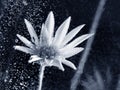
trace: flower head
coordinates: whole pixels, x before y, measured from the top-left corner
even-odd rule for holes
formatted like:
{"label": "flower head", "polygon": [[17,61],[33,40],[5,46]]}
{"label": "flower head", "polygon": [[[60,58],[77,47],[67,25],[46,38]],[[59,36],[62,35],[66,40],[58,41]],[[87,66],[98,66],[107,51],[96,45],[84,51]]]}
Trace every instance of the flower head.
{"label": "flower head", "polygon": [[59,68],[60,70],[64,71],[64,68],[62,64],[64,64],[74,69],[76,69],[75,65],[71,62],[66,59],[70,57],[71,57],[77,54],[83,50],[85,48],[79,47],[77,47],[78,45],[84,41],[92,36],[94,34],[86,34],[79,37],[74,40],[72,40],[75,36],[84,26],[84,24],[77,27],[72,30],[68,33],[67,34],[69,26],[70,25],[71,17],[68,17],[58,28],[54,36],[54,25],[55,25],[53,12],[50,12],[46,20],[42,25],[40,36],[38,37],[31,23],[27,20],[26,19],[24,20],[29,33],[31,38],[31,41],[30,41],[24,37],[18,34],[17,33],[17,37],[27,46],[17,46],[19,45],[14,46],[15,49],[23,52],[28,53],[31,55],[30,60],[28,62],[30,63],[35,62],[33,63],[37,63],[41,65],[48,66],[55,66]]}

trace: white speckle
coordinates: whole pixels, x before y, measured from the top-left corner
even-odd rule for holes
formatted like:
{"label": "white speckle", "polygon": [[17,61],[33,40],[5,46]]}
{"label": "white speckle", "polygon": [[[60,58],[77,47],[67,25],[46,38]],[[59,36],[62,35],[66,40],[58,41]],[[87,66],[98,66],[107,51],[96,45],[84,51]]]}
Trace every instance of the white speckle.
{"label": "white speckle", "polygon": [[23,0],[23,3],[25,6],[28,5],[27,1]]}
{"label": "white speckle", "polygon": [[18,39],[15,39],[15,43],[19,42],[18,41]]}
{"label": "white speckle", "polygon": [[21,83],[19,84],[22,86],[25,84]]}
{"label": "white speckle", "polygon": [[7,79],[4,79],[4,82],[7,82]]}
{"label": "white speckle", "polygon": [[9,82],[12,82],[12,79],[10,79]]}

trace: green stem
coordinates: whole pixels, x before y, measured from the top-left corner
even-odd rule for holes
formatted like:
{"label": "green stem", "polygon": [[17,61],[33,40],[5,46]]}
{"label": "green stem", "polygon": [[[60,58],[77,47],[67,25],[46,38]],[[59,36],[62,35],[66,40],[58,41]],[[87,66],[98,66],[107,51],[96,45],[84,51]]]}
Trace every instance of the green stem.
{"label": "green stem", "polygon": [[45,67],[46,66],[41,66],[39,73],[39,83],[38,90],[42,90],[42,84],[43,78]]}

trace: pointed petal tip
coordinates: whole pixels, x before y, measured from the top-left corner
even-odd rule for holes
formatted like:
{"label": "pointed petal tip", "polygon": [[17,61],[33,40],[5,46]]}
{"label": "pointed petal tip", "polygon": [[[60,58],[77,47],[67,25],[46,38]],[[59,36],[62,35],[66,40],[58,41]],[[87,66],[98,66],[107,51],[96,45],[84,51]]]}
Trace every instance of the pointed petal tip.
{"label": "pointed petal tip", "polygon": [[32,58],[31,56],[31,59],[27,62],[30,63],[35,62],[42,59],[43,58],[35,57],[37,58]]}
{"label": "pointed petal tip", "polygon": [[29,59],[28,63],[32,63],[31,59],[30,61]]}
{"label": "pointed petal tip", "polygon": [[87,24],[81,24],[83,25],[79,25],[78,27],[80,30]]}
{"label": "pointed petal tip", "polygon": [[29,60],[28,59],[28,63],[31,63],[35,61]]}
{"label": "pointed petal tip", "polygon": [[53,15],[53,11],[50,11],[49,14],[51,17]]}
{"label": "pointed petal tip", "polygon": [[83,49],[85,48],[81,48],[81,51],[85,50]]}
{"label": "pointed petal tip", "polygon": [[24,19],[24,22],[27,23],[25,24],[30,23],[27,19]]}
{"label": "pointed petal tip", "polygon": [[71,16],[70,16],[63,22],[70,22],[71,20]]}
{"label": "pointed petal tip", "polygon": [[19,34],[16,34],[17,37]]}
{"label": "pointed petal tip", "polygon": [[71,20],[71,16],[70,16],[64,21],[70,25]]}
{"label": "pointed petal tip", "polygon": [[50,11],[48,15],[49,18],[54,19],[54,15],[52,11]]}
{"label": "pointed petal tip", "polygon": [[77,70],[76,66],[72,69]]}
{"label": "pointed petal tip", "polygon": [[13,46],[13,47],[16,51],[19,47],[20,46]]}
{"label": "pointed petal tip", "polygon": [[60,65],[62,66],[58,67],[58,68],[64,72],[65,70],[62,64]]}
{"label": "pointed petal tip", "polygon": [[42,23],[42,27],[44,27],[44,25],[46,24]]}
{"label": "pointed petal tip", "polygon": [[28,19],[24,19],[25,23],[27,20]]}
{"label": "pointed petal tip", "polygon": [[67,20],[71,21],[71,17],[70,15],[67,19]]}
{"label": "pointed petal tip", "polygon": [[22,35],[17,34],[16,35],[18,38]]}
{"label": "pointed petal tip", "polygon": [[65,71],[64,67],[63,69],[59,69],[62,70],[64,72]]}
{"label": "pointed petal tip", "polygon": [[27,21],[27,19],[24,19],[25,24]]}
{"label": "pointed petal tip", "polygon": [[14,49],[16,49],[16,46],[13,46]]}
{"label": "pointed petal tip", "polygon": [[25,24],[28,24],[30,22],[26,19],[24,19]]}
{"label": "pointed petal tip", "polygon": [[13,46],[13,47],[16,51],[18,47],[19,49],[19,46]]}
{"label": "pointed petal tip", "polygon": [[82,24],[81,26],[82,28],[87,24]]}
{"label": "pointed petal tip", "polygon": [[94,35],[96,34],[92,33],[88,35],[90,36],[89,37],[93,36]]}

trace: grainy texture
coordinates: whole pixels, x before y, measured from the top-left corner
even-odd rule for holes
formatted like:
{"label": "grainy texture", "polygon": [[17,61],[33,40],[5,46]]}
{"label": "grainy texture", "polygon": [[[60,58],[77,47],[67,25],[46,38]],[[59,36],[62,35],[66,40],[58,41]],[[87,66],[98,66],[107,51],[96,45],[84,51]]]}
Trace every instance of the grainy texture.
{"label": "grainy texture", "polygon": [[[38,70],[39,66],[36,64],[30,65],[32,64],[28,64],[29,55],[16,51],[13,49],[13,45],[19,44],[23,44],[17,40],[16,34],[18,33],[22,35],[27,37],[28,39],[30,38],[27,31],[24,21],[24,18],[28,19],[33,25],[35,29],[35,30],[38,34],[39,35],[42,22],[44,22],[50,10],[51,12],[51,10],[55,13],[56,29],[68,16],[72,16],[72,21],[69,30],[81,24],[85,23],[86,25],[80,33],[81,34],[88,32],[93,20],[96,9],[99,1],[97,0],[89,1],[91,0],[5,0],[1,0],[0,3],[0,37],[0,86],[1,90],[36,90],[38,83],[38,76],[39,72]],[[83,76],[82,75],[83,80],[85,76],[84,74],[90,73],[89,74],[93,73],[93,67],[97,67],[97,68],[101,73],[104,76],[107,67],[110,67],[112,76],[111,86],[111,90],[114,90],[117,84],[120,70],[120,60],[119,62],[120,54],[120,11],[119,7],[120,5],[120,1],[110,0],[108,0],[106,4],[105,9],[99,24],[90,54],[87,63],[86,63]],[[45,73],[43,85],[43,90],[69,90],[70,86],[70,82],[75,72],[75,71],[65,66],[66,70],[67,71],[63,72],[54,67],[48,68],[45,71]],[[77,65],[78,65],[79,59],[81,55],[81,53],[69,59],[70,60]],[[81,87],[80,83],[77,90],[83,90],[82,85]],[[83,45],[80,46],[84,46],[84,43]]]}

